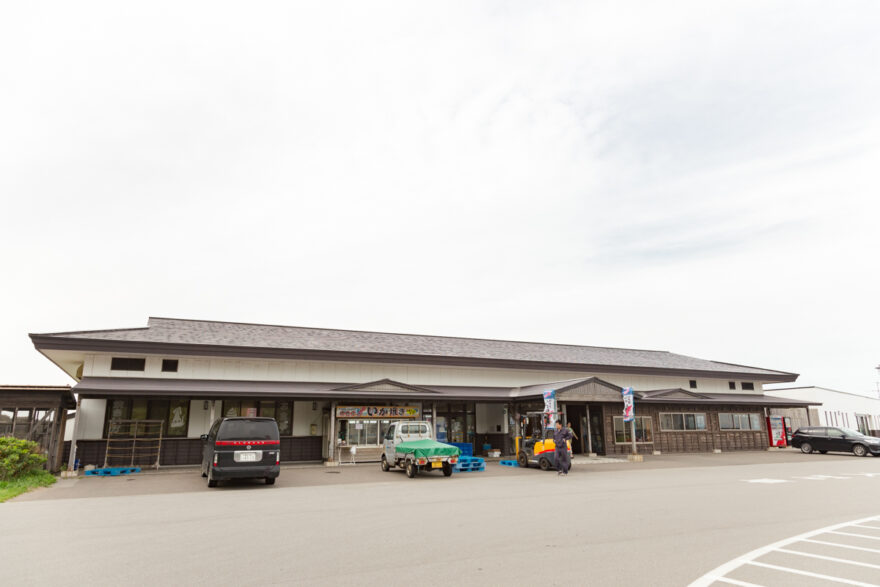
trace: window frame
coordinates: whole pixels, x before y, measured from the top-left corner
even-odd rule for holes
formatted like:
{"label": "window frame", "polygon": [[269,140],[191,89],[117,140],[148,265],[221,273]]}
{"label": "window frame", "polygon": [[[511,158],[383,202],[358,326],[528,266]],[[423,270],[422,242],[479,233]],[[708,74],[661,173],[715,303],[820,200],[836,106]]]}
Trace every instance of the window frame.
{"label": "window frame", "polygon": [[[612,427],[612,434],[615,445],[632,445],[632,440],[631,436],[632,428],[628,422],[623,422],[624,416],[613,416]],[[636,440],[636,444],[654,444],[653,435],[653,416],[635,416],[636,420],[648,421],[649,425],[647,429],[650,436],[650,440]],[[619,420],[623,424],[624,441],[618,441],[617,434],[618,433],[617,426]],[[641,430],[645,431],[644,424]],[[636,431],[638,432],[638,426]]]}
{"label": "window frame", "polygon": [[[179,359],[162,359],[161,366],[161,372],[166,373],[177,373],[179,370]],[[173,365],[173,369],[171,368]]]}
{"label": "window frame", "polygon": [[[719,430],[726,432],[735,432],[739,431],[746,432],[760,432],[764,429],[762,424],[763,418],[761,414],[757,412],[718,412],[718,420]],[[731,416],[733,427],[725,427],[722,422],[723,416]],[[742,420],[743,416],[747,419],[748,427],[742,427]],[[756,429],[753,422],[757,422],[758,426]]]}
{"label": "window frame", "polygon": [[[111,416],[111,412],[114,402],[120,401],[124,402],[124,414],[123,420],[131,420],[134,400],[146,400],[146,418],[137,420],[164,420],[162,438],[189,438],[189,427],[191,400],[187,398],[161,398],[117,397],[115,398],[107,398],[104,417],[102,439],[108,439]],[[184,425],[182,433],[170,434],[170,427],[172,407],[175,403],[183,403],[185,406]],[[160,417],[154,417],[159,415],[155,412],[164,402],[165,406]]]}
{"label": "window frame", "polygon": [[[658,416],[661,432],[709,432],[709,424],[706,412],[660,412]],[[680,416],[682,422],[683,428],[668,428],[664,427],[664,416]],[[692,429],[687,427],[688,416],[693,417],[695,425]],[[702,416],[703,428],[696,427],[697,418]]]}

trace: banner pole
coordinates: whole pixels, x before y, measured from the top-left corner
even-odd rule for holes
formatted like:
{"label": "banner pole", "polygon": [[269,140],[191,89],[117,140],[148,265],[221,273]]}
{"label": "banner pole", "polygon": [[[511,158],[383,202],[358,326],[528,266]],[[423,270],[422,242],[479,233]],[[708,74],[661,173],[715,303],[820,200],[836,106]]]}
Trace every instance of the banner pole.
{"label": "banner pole", "polygon": [[635,431],[635,419],[633,418],[631,422],[632,449],[632,454],[635,455],[637,454],[636,438]]}

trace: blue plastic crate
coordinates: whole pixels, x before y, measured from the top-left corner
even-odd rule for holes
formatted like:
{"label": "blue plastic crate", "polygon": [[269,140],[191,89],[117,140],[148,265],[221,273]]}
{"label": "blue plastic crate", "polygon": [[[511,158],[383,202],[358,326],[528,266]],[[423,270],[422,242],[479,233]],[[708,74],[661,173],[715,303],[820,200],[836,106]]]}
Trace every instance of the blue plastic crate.
{"label": "blue plastic crate", "polygon": [[502,460],[498,463],[503,466],[514,467],[519,467],[518,462],[515,460]]}
{"label": "blue plastic crate", "polygon": [[473,443],[446,443],[458,447],[461,451],[461,456],[473,456]]}

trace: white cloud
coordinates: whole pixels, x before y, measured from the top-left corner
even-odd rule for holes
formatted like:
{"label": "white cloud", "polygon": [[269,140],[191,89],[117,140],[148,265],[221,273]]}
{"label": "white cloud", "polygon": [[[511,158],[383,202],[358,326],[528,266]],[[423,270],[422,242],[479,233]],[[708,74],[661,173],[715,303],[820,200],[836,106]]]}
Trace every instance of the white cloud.
{"label": "white cloud", "polygon": [[801,3],[794,14],[787,3],[570,3],[537,6],[463,3],[421,7],[392,3],[244,7],[230,3],[5,7],[0,19],[0,74],[11,91],[0,93],[0,186],[5,208],[0,236],[5,274],[2,348],[6,381],[60,381],[62,375],[30,348],[25,332],[138,325],[150,314],[655,348],[803,373],[801,381],[859,392],[871,387],[877,362],[877,181],[880,83],[875,3]]}

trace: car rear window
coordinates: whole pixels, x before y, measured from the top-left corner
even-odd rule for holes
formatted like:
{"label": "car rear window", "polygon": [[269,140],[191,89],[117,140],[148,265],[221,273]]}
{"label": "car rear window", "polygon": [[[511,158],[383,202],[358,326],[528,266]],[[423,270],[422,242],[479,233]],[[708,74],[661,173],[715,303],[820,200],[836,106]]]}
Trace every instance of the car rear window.
{"label": "car rear window", "polygon": [[218,432],[217,440],[277,440],[279,436],[278,428],[276,422],[271,420],[229,420],[222,423]]}

